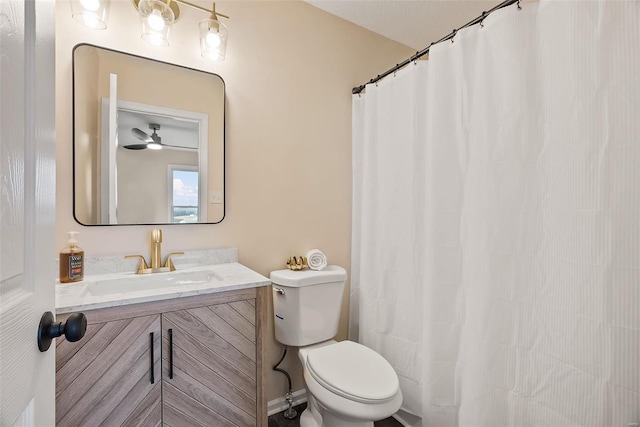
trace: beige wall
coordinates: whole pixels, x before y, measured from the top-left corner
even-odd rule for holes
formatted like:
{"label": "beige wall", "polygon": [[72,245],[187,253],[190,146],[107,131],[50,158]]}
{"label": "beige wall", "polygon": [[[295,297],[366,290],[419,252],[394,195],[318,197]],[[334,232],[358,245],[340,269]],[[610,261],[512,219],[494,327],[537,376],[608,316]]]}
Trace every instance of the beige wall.
{"label": "beige wall", "polygon": [[[79,241],[88,256],[139,253],[148,257],[151,226],[83,227],[74,222],[72,214],[71,52],[74,44],[86,42],[219,74],[225,80],[227,100],[226,129],[226,218],[218,225],[163,226],[163,252],[219,247],[238,247],[241,263],[267,276],[271,270],[282,268],[289,255],[301,255],[313,247],[323,250],[331,263],[345,266],[349,271],[351,226],[351,89],[409,56],[412,50],[326,13],[300,1],[238,1],[216,3],[217,10],[232,17],[227,22],[230,32],[226,62],[216,63],[200,58],[197,37],[197,21],[204,18],[203,14],[185,7],[179,22],[175,25],[170,48],[156,48],[143,42],[138,33],[138,18],[129,0],[112,1],[109,28],[103,32],[86,30],[70,19],[70,6],[65,0],[57,3],[56,42],[57,218],[57,244],[62,248],[67,230],[80,230]],[[286,379],[280,374],[270,372],[267,397],[270,401],[286,393]],[[293,351],[283,366],[293,374],[295,390],[303,387],[299,363]],[[282,348],[274,340],[270,321],[267,359],[269,364],[277,362]],[[345,298],[338,337],[345,340],[347,331],[348,302]]]}
{"label": "beige wall", "polygon": [[77,217],[87,223],[94,223],[98,221],[100,209],[100,189],[99,182],[96,176],[100,176],[100,171],[97,166],[100,162],[99,138],[100,114],[97,102],[90,102],[98,99],[98,77],[99,71],[97,54],[88,51],[82,59],[87,64],[86,77],[77,80],[78,84],[76,95],[78,102],[91,107],[86,109],[83,113],[76,116],[77,129],[85,130],[77,133],[76,155],[78,159],[76,173],[77,212]]}
{"label": "beige wall", "polygon": [[116,153],[118,169],[117,190],[118,221],[124,223],[158,223],[169,222],[169,207],[172,203],[168,196],[168,168],[170,164],[191,166],[198,167],[198,153],[191,151],[184,151],[168,149],[158,150],[129,150],[119,146]]}

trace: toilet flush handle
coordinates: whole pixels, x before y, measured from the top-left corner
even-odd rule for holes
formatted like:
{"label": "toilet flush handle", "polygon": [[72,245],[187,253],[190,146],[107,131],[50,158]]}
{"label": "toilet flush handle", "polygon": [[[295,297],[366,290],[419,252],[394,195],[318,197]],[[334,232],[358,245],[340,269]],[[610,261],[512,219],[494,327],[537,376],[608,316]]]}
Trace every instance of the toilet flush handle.
{"label": "toilet flush handle", "polygon": [[281,295],[285,295],[285,293],[284,289],[280,288],[273,287],[274,292],[276,292],[276,293]]}

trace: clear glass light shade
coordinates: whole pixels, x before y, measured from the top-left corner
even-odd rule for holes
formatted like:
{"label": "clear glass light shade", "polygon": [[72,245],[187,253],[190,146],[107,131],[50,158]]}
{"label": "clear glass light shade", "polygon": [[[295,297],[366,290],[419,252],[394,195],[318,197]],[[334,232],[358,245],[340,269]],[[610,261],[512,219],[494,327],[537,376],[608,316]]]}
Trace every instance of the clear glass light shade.
{"label": "clear glass light shade", "polygon": [[142,33],[142,39],[152,44],[159,46],[169,46],[169,36],[170,30],[175,20],[174,14],[170,7],[163,0],[141,0],[138,4],[138,10],[140,18]]}
{"label": "clear glass light shade", "polygon": [[201,53],[203,57],[218,61],[223,61],[225,58],[228,36],[228,30],[225,25],[220,22],[216,19],[206,19],[199,22],[200,41]]}
{"label": "clear glass light shade", "polygon": [[94,29],[106,29],[108,19],[110,4],[110,0],[72,0],[71,2],[72,16],[74,19],[87,27]]}

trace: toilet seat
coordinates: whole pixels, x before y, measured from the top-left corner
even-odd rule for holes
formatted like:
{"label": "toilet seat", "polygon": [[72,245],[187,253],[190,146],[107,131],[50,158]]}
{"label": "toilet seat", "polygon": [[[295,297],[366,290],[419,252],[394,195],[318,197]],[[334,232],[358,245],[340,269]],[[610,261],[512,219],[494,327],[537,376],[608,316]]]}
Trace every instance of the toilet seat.
{"label": "toilet seat", "polygon": [[399,386],[398,377],[389,363],[380,355],[374,351],[360,344],[350,341],[343,341],[333,344],[313,349],[307,354],[306,363],[309,373],[318,383],[331,392],[350,400],[363,403],[380,403],[390,401],[398,394]]}

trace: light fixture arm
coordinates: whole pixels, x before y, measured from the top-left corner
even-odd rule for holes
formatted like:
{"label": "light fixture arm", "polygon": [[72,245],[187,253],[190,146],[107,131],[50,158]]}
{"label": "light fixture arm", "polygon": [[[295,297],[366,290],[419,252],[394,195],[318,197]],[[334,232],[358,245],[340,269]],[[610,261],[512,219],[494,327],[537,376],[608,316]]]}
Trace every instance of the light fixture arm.
{"label": "light fixture arm", "polygon": [[212,19],[219,17],[229,19],[229,16],[222,14],[219,13],[215,11],[215,3],[214,1],[212,10],[207,9],[203,7],[197,5],[184,0],[169,0],[183,5],[208,13],[211,15]]}

